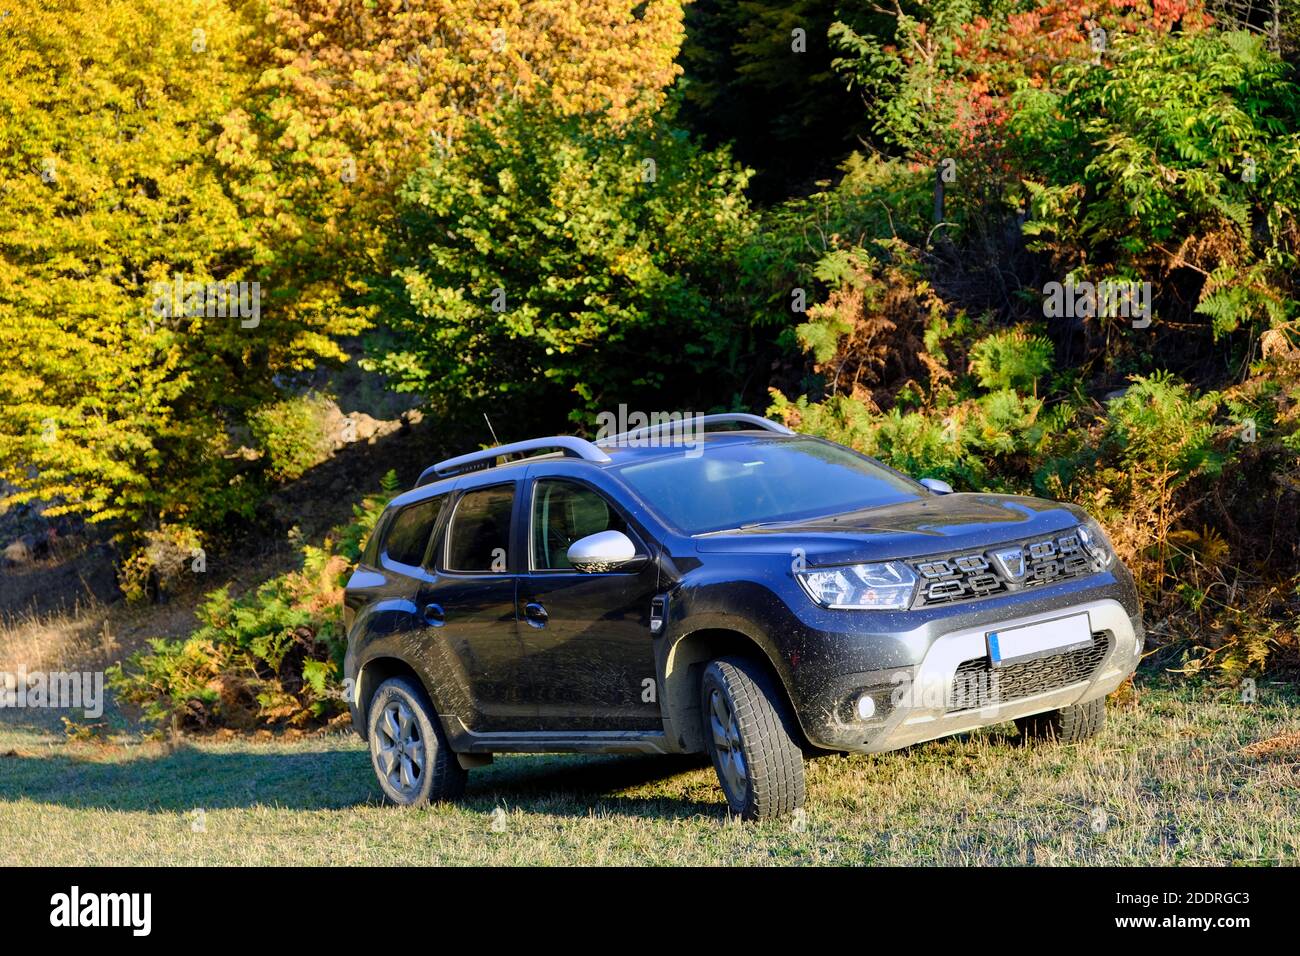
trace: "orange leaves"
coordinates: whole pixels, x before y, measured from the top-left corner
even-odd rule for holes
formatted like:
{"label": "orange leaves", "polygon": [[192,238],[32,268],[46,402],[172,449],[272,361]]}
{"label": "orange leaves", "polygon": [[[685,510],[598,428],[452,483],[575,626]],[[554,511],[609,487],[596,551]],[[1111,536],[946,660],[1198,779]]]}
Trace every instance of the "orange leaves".
{"label": "orange leaves", "polygon": [[1096,27],[1112,34],[1148,28],[1167,33],[1176,26],[1184,32],[1202,29],[1212,21],[1202,8],[1201,0],[1045,0],[1034,9],[1007,14],[1005,21],[994,23],[980,16],[962,27],[955,48],[959,58],[970,62],[972,77],[994,78],[1009,68],[1017,68],[1028,74],[1032,81],[1041,81],[1053,66],[1064,61],[1091,59],[1097,54],[1093,44],[1108,42],[1091,34]]}
{"label": "orange leaves", "polygon": [[432,157],[456,150],[470,122],[490,119],[499,108],[517,101],[544,103],[564,114],[596,114],[615,127],[658,107],[678,70],[674,60],[683,36],[681,0],[651,0],[638,6],[623,0],[270,0],[270,13],[247,52],[249,71],[258,77],[252,102],[227,114],[219,150],[241,202],[257,219],[265,243],[281,248],[302,245],[309,261],[286,264],[287,281],[302,282],[311,272],[332,287],[350,284],[350,277],[370,275],[384,257],[398,184]]}
{"label": "orange leaves", "polygon": [[652,0],[636,18],[629,3],[616,0],[538,0],[525,4],[504,0],[380,0],[312,0],[290,3],[277,0],[267,20],[275,33],[263,55],[268,63],[262,86],[288,93],[278,104],[286,110],[285,122],[299,121],[309,137],[336,140],[357,156],[387,147],[393,164],[401,168],[421,158],[433,132],[454,140],[466,120],[482,117],[510,99],[544,97],[568,113],[604,110],[615,124],[662,103],[662,92],[680,70],[673,62],[683,35],[680,2]]}

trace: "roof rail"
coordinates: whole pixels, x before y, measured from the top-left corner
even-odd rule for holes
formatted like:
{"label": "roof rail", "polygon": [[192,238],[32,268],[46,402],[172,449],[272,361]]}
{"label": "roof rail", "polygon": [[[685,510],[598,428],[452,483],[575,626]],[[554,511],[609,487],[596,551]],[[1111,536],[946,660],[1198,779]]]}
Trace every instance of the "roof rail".
{"label": "roof rail", "polygon": [[737,423],[783,435],[795,435],[796,433],[784,425],[757,415],[745,413],[721,413],[717,414],[687,416],[641,427],[598,440],[596,445],[609,445],[649,435],[665,429],[676,431],[699,428],[707,429],[708,425]]}
{"label": "roof rail", "polygon": [[470,453],[441,461],[425,469],[415,484],[417,488],[438,479],[494,467],[499,458],[510,455],[544,451],[552,452],[556,451],[591,462],[603,464],[611,461],[610,457],[590,442],[580,438],[568,436],[556,436],[547,438],[532,439]]}

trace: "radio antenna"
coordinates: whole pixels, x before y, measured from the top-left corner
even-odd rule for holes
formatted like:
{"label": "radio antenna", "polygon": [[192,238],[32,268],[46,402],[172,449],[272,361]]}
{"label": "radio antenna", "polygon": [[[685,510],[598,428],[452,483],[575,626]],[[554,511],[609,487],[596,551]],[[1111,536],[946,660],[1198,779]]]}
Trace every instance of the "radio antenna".
{"label": "radio antenna", "polygon": [[500,445],[500,442],[496,435],[487,413],[485,411],[483,415],[490,431],[494,444]]}

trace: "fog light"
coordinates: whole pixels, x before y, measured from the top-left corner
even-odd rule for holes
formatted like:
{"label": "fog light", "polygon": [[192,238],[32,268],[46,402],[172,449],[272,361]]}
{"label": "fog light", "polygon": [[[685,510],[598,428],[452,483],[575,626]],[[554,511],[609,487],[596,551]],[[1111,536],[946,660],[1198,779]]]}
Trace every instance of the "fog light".
{"label": "fog light", "polygon": [[860,720],[869,720],[874,716],[876,709],[876,705],[872,695],[865,693],[858,698],[856,705],[856,713]]}

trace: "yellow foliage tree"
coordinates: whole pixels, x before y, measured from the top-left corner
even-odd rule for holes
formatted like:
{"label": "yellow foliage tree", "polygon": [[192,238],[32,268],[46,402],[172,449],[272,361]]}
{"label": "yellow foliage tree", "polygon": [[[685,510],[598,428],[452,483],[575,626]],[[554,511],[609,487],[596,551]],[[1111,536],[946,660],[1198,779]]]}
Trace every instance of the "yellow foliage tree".
{"label": "yellow foliage tree", "polygon": [[300,307],[330,312],[365,301],[371,277],[387,274],[384,255],[397,187],[433,152],[453,149],[467,123],[491,117],[506,102],[545,100],[562,113],[597,113],[615,126],[663,105],[664,91],[680,70],[674,62],[684,36],[682,2],[674,0],[268,0],[264,29],[253,34],[249,56],[260,74],[250,101],[227,115],[218,149],[241,199],[271,243],[283,252],[280,263],[307,290]]}
{"label": "yellow foliage tree", "polygon": [[13,0],[0,31],[0,478],[19,489],[8,501],[41,498],[99,520],[157,521],[183,518],[194,501],[217,502],[228,488],[220,467],[225,432],[212,408],[242,394],[250,382],[267,382],[267,368],[321,354],[321,330],[268,320],[248,329],[235,317],[155,308],[158,291],[181,283],[252,282],[263,250],[222,182],[211,144],[219,120],[245,95],[248,80],[236,66],[248,30],[221,0],[167,4],[142,0]]}
{"label": "yellow foliage tree", "polygon": [[[543,98],[567,112],[600,112],[615,125],[660,105],[683,33],[679,0],[164,0],[10,0],[0,31],[0,483],[0,501],[47,500],[55,509],[135,526],[211,519],[253,504],[231,460],[230,434],[252,407],[273,397],[276,374],[306,369],[323,358],[344,359],[338,338],[364,329],[368,286],[387,273],[384,245],[398,185],[435,148],[453,148],[462,126],[510,100]],[[212,307],[214,292],[241,282],[242,305],[260,295],[256,317]]]}

